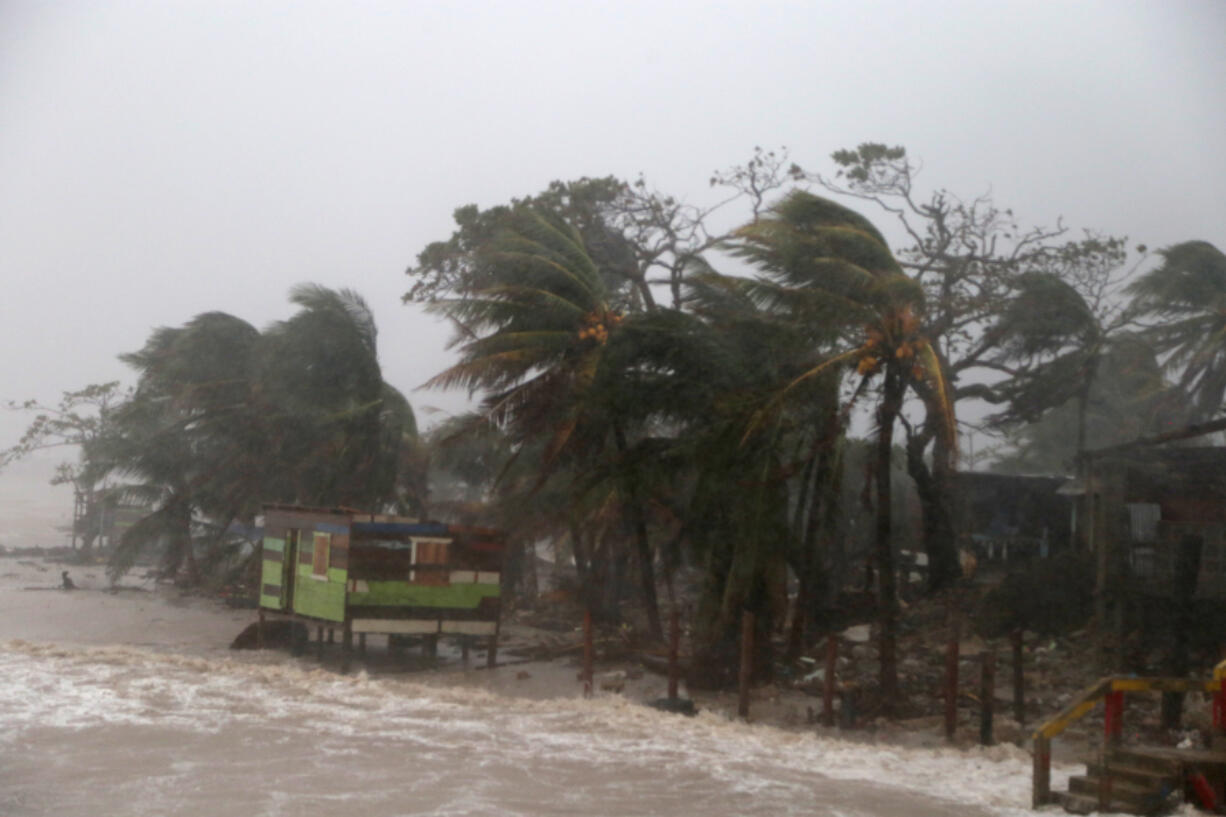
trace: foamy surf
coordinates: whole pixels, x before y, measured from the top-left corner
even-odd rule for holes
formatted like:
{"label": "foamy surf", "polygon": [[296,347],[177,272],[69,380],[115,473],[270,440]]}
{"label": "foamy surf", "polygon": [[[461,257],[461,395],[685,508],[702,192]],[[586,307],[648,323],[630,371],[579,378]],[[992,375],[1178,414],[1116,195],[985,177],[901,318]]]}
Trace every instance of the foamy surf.
{"label": "foamy surf", "polygon": [[[0,738],[5,814],[256,815],[543,814],[642,815],[918,815],[1029,814],[1030,758],[1014,746],[967,752],[860,744],[735,722],[707,712],[692,720],[664,714],[618,698],[531,700],[504,697],[469,687],[445,687],[397,679],[343,676],[265,658],[209,658],[125,647],[70,647],[14,641],[0,647]],[[1057,779],[1072,770],[1056,768]]]}

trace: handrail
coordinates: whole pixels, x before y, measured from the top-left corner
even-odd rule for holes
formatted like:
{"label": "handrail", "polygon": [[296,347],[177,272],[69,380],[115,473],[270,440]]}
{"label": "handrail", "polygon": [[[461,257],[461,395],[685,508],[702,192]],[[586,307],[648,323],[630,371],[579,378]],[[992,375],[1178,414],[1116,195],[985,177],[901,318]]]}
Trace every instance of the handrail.
{"label": "handrail", "polygon": [[1226,731],[1226,660],[1215,666],[1212,680],[1203,680],[1163,677],[1108,676],[1088,687],[1062,710],[1042,724],[1033,733],[1033,760],[1032,805],[1037,808],[1051,801],[1050,783],[1051,741],[1075,722],[1093,710],[1100,700],[1105,701],[1104,725],[1105,739],[1108,744],[1118,743],[1122,733],[1123,693],[1143,691],[1178,692],[1204,691],[1214,694],[1213,717],[1214,728],[1220,732]]}

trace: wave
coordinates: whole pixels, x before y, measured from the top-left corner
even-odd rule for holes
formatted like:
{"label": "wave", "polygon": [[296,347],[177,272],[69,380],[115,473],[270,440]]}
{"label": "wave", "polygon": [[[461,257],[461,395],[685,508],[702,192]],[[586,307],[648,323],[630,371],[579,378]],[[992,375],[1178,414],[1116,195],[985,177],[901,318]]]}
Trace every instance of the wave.
{"label": "wave", "polygon": [[[14,641],[0,645],[0,746],[13,751],[38,739],[56,747],[77,735],[110,736],[130,747],[176,735],[181,743],[220,748],[220,754],[244,755],[261,776],[285,782],[286,764],[342,772],[352,780],[338,791],[309,784],[289,800],[309,796],[326,814],[330,798],[364,796],[365,788],[351,781],[374,781],[391,791],[412,788],[416,813],[451,814],[502,813],[675,814],[722,813],[810,813],[819,799],[826,814],[893,814],[901,803],[909,814],[1029,814],[1030,757],[1013,745],[970,750],[908,748],[846,741],[733,721],[708,711],[691,720],[662,713],[615,696],[537,700],[507,697],[481,689],[359,674],[344,676],[285,662],[283,656],[202,657],[124,646],[82,647]],[[212,748],[175,753],[180,775],[204,775],[218,763]],[[255,813],[277,813],[283,796],[263,792]],[[267,741],[278,747],[272,756],[246,744]],[[397,814],[367,802],[365,813]],[[622,809],[593,808],[593,800]]]}

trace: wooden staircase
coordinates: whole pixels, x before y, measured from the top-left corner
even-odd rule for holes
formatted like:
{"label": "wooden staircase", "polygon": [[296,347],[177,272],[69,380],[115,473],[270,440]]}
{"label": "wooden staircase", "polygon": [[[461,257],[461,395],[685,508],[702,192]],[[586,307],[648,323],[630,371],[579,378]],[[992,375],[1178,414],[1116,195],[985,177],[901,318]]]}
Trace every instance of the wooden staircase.
{"label": "wooden staircase", "polygon": [[1087,761],[1087,773],[1069,778],[1069,792],[1053,792],[1053,799],[1071,813],[1086,814],[1097,811],[1119,812],[1143,815],[1161,814],[1169,810],[1181,799],[1175,795],[1182,792],[1184,771],[1182,761],[1163,750],[1143,747],[1109,749],[1104,755]]}
{"label": "wooden staircase", "polygon": [[[1050,803],[1060,803],[1071,813],[1106,811],[1149,815],[1164,812],[1183,799],[1220,814],[1226,799],[1226,660],[1215,667],[1213,678],[1209,681],[1179,678],[1106,677],[1086,689],[1057,714],[1039,726],[1032,735],[1033,772],[1032,783],[1032,806],[1036,809]],[[1122,725],[1125,692],[1206,693],[1213,695],[1213,716],[1212,749],[1199,750],[1146,746],[1122,746]],[[1092,711],[1100,701],[1103,705],[1103,753],[1087,763],[1087,774],[1070,777],[1068,792],[1051,791],[1052,743],[1070,724]]]}

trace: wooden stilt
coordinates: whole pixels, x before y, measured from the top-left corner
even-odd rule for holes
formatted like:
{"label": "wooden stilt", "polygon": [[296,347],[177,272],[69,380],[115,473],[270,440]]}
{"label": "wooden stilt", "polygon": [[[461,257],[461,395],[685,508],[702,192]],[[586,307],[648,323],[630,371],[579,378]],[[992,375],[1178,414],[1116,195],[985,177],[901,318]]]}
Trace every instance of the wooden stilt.
{"label": "wooden stilt", "polygon": [[487,650],[487,669],[491,669],[495,668],[497,664],[498,644],[500,633],[501,622],[500,617],[495,623],[495,629],[494,633],[490,638]]}
{"label": "wooden stilt", "polygon": [[344,625],[342,639],[342,654],[341,673],[346,675],[350,670],[352,657],[353,639],[353,635],[351,622],[346,621]]}

